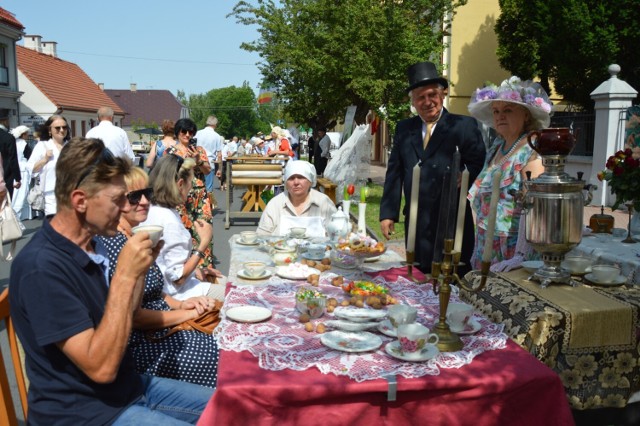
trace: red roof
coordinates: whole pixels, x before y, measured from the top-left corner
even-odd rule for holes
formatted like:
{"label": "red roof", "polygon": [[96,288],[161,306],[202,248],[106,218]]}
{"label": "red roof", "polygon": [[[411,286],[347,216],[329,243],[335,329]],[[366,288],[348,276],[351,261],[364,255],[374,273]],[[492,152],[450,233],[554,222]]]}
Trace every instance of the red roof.
{"label": "red roof", "polygon": [[19,30],[24,30],[25,27],[18,21],[12,13],[0,7],[0,22],[4,23],[15,28]]}
{"label": "red roof", "polygon": [[183,106],[173,94],[168,90],[138,90],[134,91],[128,90],[105,89],[105,93],[125,110],[127,114],[123,120],[122,127],[130,126],[133,121],[141,120],[146,123],[155,122],[159,127],[164,119],[169,119],[176,121],[180,118]]}
{"label": "red roof", "polygon": [[124,112],[120,106],[111,100],[99,87],[80,67],[73,63],[17,45],[16,48],[18,69],[53,103],[61,110],[68,110],[90,112],[96,112],[101,106],[110,106],[116,114],[123,116]]}

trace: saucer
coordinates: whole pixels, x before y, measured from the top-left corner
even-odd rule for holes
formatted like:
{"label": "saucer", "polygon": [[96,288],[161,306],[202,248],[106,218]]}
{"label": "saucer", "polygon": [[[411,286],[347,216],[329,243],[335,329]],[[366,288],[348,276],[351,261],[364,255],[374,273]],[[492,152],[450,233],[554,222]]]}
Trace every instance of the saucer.
{"label": "saucer", "polygon": [[604,286],[618,286],[622,285],[626,283],[627,279],[624,275],[620,275],[614,280],[610,282],[600,282],[596,281],[592,273],[588,273],[583,277],[590,283],[595,285]]}
{"label": "saucer", "polygon": [[238,238],[236,241],[238,244],[248,246],[255,246],[259,244],[259,243],[256,239],[256,241],[251,243],[243,241],[241,238]]}
{"label": "saucer", "polygon": [[386,319],[378,324],[378,331],[390,337],[397,337],[397,329],[391,324],[390,320]]}
{"label": "saucer", "polygon": [[400,350],[400,346],[399,341],[392,341],[385,346],[385,352],[389,355],[393,357],[404,361],[417,362],[426,361],[433,358],[439,354],[439,350],[436,345],[430,344],[426,344],[424,348],[420,351],[417,351],[413,353],[404,353]]}
{"label": "saucer", "polygon": [[267,269],[266,269],[258,276],[251,276],[246,270],[242,269],[237,272],[237,276],[240,278],[250,280],[260,280],[265,279],[271,276],[273,272]]}
{"label": "saucer", "polygon": [[455,333],[459,335],[470,335],[475,333],[479,331],[482,327],[482,326],[476,319],[472,318],[471,318],[465,327],[461,329],[455,328],[454,327],[450,325],[450,330]]}

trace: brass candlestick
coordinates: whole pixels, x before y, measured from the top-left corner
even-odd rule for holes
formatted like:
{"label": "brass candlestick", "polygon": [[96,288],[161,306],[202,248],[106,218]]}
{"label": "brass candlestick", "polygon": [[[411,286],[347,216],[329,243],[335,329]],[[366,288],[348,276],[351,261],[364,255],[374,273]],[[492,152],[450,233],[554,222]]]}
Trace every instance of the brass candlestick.
{"label": "brass candlestick", "polygon": [[406,255],[407,273],[408,278],[415,283],[420,284],[424,284],[428,282],[429,282],[429,278],[425,278],[424,280],[420,280],[413,275],[413,267],[415,263],[415,252],[406,251]]}
{"label": "brass candlestick", "polygon": [[459,336],[451,331],[446,319],[446,315],[451,293],[451,285],[457,285],[469,292],[475,292],[479,291],[485,287],[489,272],[490,262],[482,262],[481,267],[482,280],[479,286],[475,289],[470,287],[463,282],[457,274],[457,270],[460,258],[460,252],[453,252],[454,239],[444,239],[443,262],[432,262],[432,272],[430,278],[433,282],[434,288],[434,293],[439,296],[439,320],[433,331],[439,338],[438,347],[441,352],[447,352],[458,351],[463,348],[463,344]]}

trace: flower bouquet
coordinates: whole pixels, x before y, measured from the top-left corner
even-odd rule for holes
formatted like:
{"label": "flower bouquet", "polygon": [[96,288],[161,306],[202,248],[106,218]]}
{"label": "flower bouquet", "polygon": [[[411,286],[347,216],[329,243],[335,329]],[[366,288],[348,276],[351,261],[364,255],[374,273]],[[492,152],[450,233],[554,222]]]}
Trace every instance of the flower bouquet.
{"label": "flower bouquet", "polygon": [[640,159],[634,158],[631,149],[617,152],[608,159],[606,163],[606,169],[598,173],[598,180],[607,181],[612,193],[616,195],[616,200],[612,207],[613,210],[617,209],[621,203],[632,204],[635,211],[640,211]]}

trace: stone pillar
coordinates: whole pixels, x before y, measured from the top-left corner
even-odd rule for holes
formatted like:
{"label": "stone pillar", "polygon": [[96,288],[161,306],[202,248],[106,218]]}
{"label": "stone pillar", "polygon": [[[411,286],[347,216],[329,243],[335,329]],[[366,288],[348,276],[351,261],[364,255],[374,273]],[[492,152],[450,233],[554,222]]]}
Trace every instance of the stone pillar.
{"label": "stone pillar", "polygon": [[599,85],[590,95],[595,103],[595,129],[592,172],[588,182],[599,186],[594,193],[592,205],[609,205],[613,204],[612,195],[606,183],[597,180],[597,173],[605,168],[607,159],[624,146],[624,125],[621,121],[622,113],[632,105],[632,100],[636,98],[638,92],[625,81],[618,79],[617,75],[620,71],[620,66],[616,64],[611,64],[608,69],[611,76],[608,80]]}

